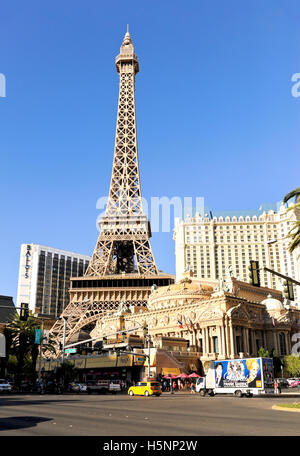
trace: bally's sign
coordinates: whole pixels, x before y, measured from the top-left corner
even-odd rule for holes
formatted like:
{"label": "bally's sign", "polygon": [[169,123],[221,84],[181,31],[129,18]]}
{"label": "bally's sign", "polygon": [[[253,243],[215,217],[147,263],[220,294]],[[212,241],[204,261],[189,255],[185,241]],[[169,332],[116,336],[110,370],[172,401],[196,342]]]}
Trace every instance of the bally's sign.
{"label": "bally's sign", "polygon": [[27,251],[25,257],[26,257],[25,266],[25,278],[28,278],[29,276],[30,263],[31,257],[31,246],[29,245],[27,245]]}

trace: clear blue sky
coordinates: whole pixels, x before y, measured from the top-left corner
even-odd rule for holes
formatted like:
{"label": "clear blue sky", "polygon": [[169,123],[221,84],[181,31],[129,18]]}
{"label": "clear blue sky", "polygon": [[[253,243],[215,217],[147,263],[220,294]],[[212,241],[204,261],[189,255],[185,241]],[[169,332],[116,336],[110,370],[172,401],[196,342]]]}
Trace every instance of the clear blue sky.
{"label": "clear blue sky", "polygon": [[[299,185],[299,164],[300,98],[291,97],[291,75],[300,71],[300,13],[298,1],[252,0],[179,1],[175,0],[99,2],[95,0],[7,1],[1,4],[0,25],[0,73],[5,74],[7,82],[7,98],[0,98],[1,204],[0,242],[1,246],[0,279],[0,294],[16,297],[20,246],[24,242],[33,242],[86,254],[92,254],[98,234],[95,223],[97,215],[96,199],[108,193],[113,153],[118,91],[118,77],[114,64],[128,23],[140,64],[136,82],[136,95],[139,151],[143,196],[204,196],[206,205],[215,210],[255,209],[264,201],[278,201],[289,191]],[[152,239],[152,246],[159,268],[175,273],[174,243],[171,233],[155,233]]]}

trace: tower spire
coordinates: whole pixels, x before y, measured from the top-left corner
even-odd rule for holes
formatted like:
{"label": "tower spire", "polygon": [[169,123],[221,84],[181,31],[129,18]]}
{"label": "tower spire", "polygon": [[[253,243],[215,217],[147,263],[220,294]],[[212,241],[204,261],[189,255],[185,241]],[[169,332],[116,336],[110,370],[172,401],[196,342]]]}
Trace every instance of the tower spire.
{"label": "tower spire", "polygon": [[99,223],[100,233],[93,255],[86,273],[87,276],[101,276],[109,274],[130,273],[157,275],[158,273],[149,240],[151,236],[150,224],[143,211],[139,170],[136,125],[135,94],[135,77],[139,70],[138,58],[134,53],[134,49],[127,24],[127,30],[119,54],[116,58],[116,69],[120,76],[118,110],[113,165],[108,201],[105,213]]}

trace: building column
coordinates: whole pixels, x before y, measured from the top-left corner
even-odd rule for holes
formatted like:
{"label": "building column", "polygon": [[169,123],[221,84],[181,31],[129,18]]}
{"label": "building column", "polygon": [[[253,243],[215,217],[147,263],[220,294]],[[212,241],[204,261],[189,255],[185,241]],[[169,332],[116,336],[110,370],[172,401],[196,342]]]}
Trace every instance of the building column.
{"label": "building column", "polygon": [[206,327],[206,353],[208,354],[210,352],[209,337],[209,327]]}
{"label": "building column", "polygon": [[282,355],[281,353],[280,340],[280,336],[279,338],[280,332],[277,332],[277,340],[278,352],[276,352],[280,355]]}
{"label": "building column", "polygon": [[267,332],[263,330],[263,334],[264,346],[265,350],[267,350]]}
{"label": "building column", "polygon": [[219,325],[217,328],[218,345],[218,355],[222,354],[223,355],[222,341],[221,336],[221,328]]}
{"label": "building column", "polygon": [[233,358],[235,357],[235,346],[234,335],[234,331],[231,320],[229,323],[230,335],[230,357]]}
{"label": "building column", "polygon": [[243,352],[246,353],[247,353],[247,348],[246,333],[246,328],[244,327],[242,327],[243,343]]}
{"label": "building column", "polygon": [[249,339],[249,328],[246,327],[245,330],[246,346],[246,351],[249,355],[250,354]]}
{"label": "building column", "polygon": [[197,347],[196,335],[196,331],[195,329],[191,329],[192,333],[192,336],[193,346]]}
{"label": "building column", "polygon": [[207,353],[206,346],[206,328],[202,328],[202,349],[203,355]]}
{"label": "building column", "polygon": [[286,342],[287,354],[291,354],[291,340],[290,331],[287,331],[286,334]]}
{"label": "building column", "polygon": [[274,348],[277,354],[279,354],[277,342],[277,331],[275,330],[273,330],[273,334]]}
{"label": "building column", "polygon": [[252,346],[251,345],[252,354],[255,355],[256,353],[256,337],[255,330],[251,329],[250,332],[251,330],[251,344]]}
{"label": "building column", "polygon": [[286,355],[290,354],[289,353],[289,349],[288,338],[288,332],[285,331],[284,334],[285,339],[286,351]]}
{"label": "building column", "polygon": [[221,346],[222,348],[221,347],[223,357],[226,357],[225,339],[225,333],[223,323],[221,327],[220,326],[221,332]]}
{"label": "building column", "polygon": [[227,358],[230,356],[229,333],[228,317],[226,315],[224,323],[224,330],[225,336],[224,340],[225,352],[225,357]]}

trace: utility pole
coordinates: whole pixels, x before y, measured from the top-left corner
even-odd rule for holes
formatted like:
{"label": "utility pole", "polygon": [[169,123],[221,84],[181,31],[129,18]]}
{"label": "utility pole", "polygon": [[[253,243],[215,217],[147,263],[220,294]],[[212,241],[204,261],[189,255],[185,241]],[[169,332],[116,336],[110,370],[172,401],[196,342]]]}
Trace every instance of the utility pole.
{"label": "utility pole", "polygon": [[64,321],[63,332],[62,351],[62,364],[64,363],[65,347],[66,332],[66,328],[67,318],[65,317],[63,317]]}
{"label": "utility pole", "polygon": [[44,320],[42,317],[41,330],[41,336],[40,345],[39,362],[39,367],[38,376],[39,382],[41,378],[41,374],[42,356],[43,341],[44,333]]}
{"label": "utility pole", "polygon": [[151,351],[150,346],[150,334],[147,335],[148,341],[148,379],[150,379],[150,355]]}
{"label": "utility pole", "polygon": [[64,364],[65,348],[66,330],[67,318],[65,317],[63,317],[64,321],[63,332],[62,352],[62,370],[63,376],[62,381],[63,379],[62,387],[62,391],[64,391],[65,387],[65,368]]}

